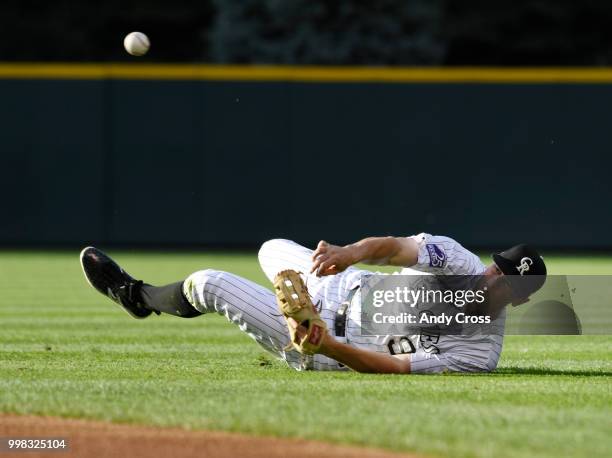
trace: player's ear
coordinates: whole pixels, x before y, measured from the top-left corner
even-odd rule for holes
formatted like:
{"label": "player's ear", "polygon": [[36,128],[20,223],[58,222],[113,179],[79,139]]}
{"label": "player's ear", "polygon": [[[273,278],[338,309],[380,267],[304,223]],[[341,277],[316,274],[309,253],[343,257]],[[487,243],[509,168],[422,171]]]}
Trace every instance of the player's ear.
{"label": "player's ear", "polygon": [[516,307],[525,303],[529,301],[529,297],[525,297],[527,298],[514,299],[512,302],[512,306],[515,307]]}

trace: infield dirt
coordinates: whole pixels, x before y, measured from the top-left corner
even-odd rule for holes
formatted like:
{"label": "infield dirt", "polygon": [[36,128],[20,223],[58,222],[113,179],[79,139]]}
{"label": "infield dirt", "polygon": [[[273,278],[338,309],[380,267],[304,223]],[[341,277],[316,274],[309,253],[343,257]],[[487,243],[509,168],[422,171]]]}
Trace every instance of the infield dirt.
{"label": "infield dirt", "polygon": [[33,452],[2,453],[3,457],[92,457],[108,457],[129,456],[134,458],[171,456],[176,458],[181,457],[234,457],[275,458],[285,457],[300,458],[304,457],[387,458],[414,457],[414,455],[399,454],[381,450],[331,444],[308,440],[250,436],[236,433],[205,431],[191,431],[182,429],[116,424],[92,421],[46,417],[10,415],[0,415],[0,437],[40,437],[59,437],[68,439],[69,451],[55,453],[47,451]]}

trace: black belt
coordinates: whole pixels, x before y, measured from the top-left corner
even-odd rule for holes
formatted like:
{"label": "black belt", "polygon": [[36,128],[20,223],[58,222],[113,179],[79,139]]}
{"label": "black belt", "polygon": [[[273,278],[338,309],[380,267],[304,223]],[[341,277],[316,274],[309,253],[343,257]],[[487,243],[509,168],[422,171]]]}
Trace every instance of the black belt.
{"label": "black belt", "polygon": [[334,330],[337,337],[346,337],[346,324],[348,316],[346,313],[354,296],[359,289],[359,287],[356,287],[350,290],[346,300],[340,304],[335,314],[334,323]]}

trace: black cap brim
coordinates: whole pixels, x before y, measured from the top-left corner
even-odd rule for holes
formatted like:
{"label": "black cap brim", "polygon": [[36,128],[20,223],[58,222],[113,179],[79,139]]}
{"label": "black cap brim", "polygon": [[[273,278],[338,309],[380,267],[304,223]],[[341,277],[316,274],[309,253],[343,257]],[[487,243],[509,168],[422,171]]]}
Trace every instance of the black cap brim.
{"label": "black cap brim", "polygon": [[517,273],[513,264],[512,261],[508,260],[499,254],[492,254],[493,261],[502,272],[506,275],[513,275]]}

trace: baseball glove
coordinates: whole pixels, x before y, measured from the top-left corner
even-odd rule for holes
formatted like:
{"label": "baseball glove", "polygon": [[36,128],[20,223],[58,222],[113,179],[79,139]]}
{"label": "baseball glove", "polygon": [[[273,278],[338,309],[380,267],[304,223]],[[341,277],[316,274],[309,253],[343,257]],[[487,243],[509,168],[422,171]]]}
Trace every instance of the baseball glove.
{"label": "baseball glove", "polygon": [[[320,347],[327,329],[325,322],[321,319],[310,297],[306,287],[298,272],[291,270],[286,270],[278,273],[273,281],[278,305],[281,312],[286,319],[291,341],[287,349],[294,348],[302,354],[310,355],[316,353]],[[303,331],[298,334],[297,326],[301,326]],[[294,320],[293,327],[290,319]]]}

